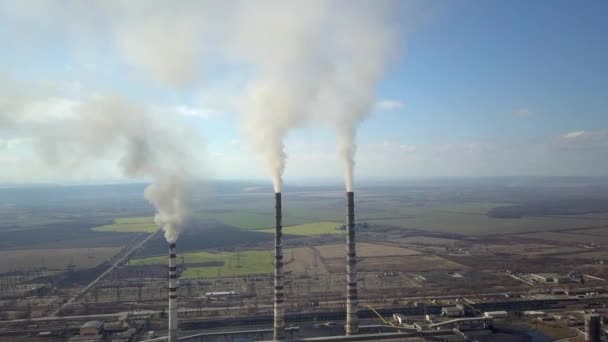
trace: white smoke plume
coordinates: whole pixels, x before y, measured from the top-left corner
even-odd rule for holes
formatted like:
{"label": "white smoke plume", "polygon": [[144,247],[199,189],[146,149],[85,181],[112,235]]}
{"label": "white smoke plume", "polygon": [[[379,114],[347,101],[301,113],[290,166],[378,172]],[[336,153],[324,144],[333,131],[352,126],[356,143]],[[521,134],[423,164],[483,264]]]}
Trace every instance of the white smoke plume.
{"label": "white smoke plume", "polygon": [[[37,96],[43,94],[28,92],[28,86],[20,88],[17,83],[10,81],[14,88],[13,94],[0,94],[0,120],[2,131],[10,127],[11,131],[27,132],[44,164],[65,174],[75,174],[81,166],[112,159],[123,175],[131,179],[151,180],[151,184],[145,189],[144,196],[156,209],[155,221],[164,231],[167,242],[176,242],[188,210],[186,185],[192,180],[192,172],[201,172],[200,149],[202,142],[195,131],[183,127],[176,120],[172,120],[172,113],[135,104],[119,96],[95,96],[85,100],[67,101],[70,105],[57,106],[52,97]],[[199,150],[193,152],[194,146]]]}
{"label": "white smoke plume", "polygon": [[106,158],[114,153],[121,154],[118,165],[126,177],[138,179],[151,179],[152,183],[145,190],[145,197],[156,209],[155,222],[164,230],[167,241],[171,243],[177,240],[181,226],[188,212],[187,197],[187,182],[191,180],[191,172],[198,170],[195,154],[190,146],[201,146],[192,142],[198,136],[194,132],[182,127],[165,113],[129,102],[119,97],[99,97],[78,105],[72,110],[77,114],[73,119],[62,122],[62,128],[53,129],[52,136],[40,135],[40,151],[48,161],[57,165],[76,165],[83,161]]}
{"label": "white smoke plume", "polygon": [[85,44],[92,37],[102,37],[100,42],[110,44],[115,55],[141,74],[175,87],[213,87],[214,79],[206,74],[217,66],[243,76],[231,99],[235,99],[241,116],[240,126],[246,141],[265,163],[273,180],[275,191],[280,191],[287,158],[283,141],[293,129],[305,125],[329,125],[335,129],[339,154],[343,162],[347,190],[352,190],[357,128],[371,110],[376,86],[400,41],[401,21],[406,20],[405,6],[399,0],[313,0],[305,1],[285,0],[179,1],[105,0],[107,1],[69,2],[60,8],[52,1],[38,1],[11,13],[10,18],[22,18],[38,12],[34,24],[46,20],[49,27],[60,27],[70,32],[71,40]]}
{"label": "white smoke plume", "polygon": [[393,1],[351,1],[347,2],[318,0],[305,2],[277,1],[248,2],[238,13],[236,39],[228,40],[236,58],[252,67],[254,76],[244,97],[241,109],[245,134],[255,150],[265,159],[274,181],[275,191],[280,191],[286,159],[283,140],[290,130],[305,124],[328,123],[336,130],[339,156],[343,160],[346,189],[352,191],[357,126],[371,111],[377,83],[380,79],[391,54],[398,44],[398,29],[389,16]]}

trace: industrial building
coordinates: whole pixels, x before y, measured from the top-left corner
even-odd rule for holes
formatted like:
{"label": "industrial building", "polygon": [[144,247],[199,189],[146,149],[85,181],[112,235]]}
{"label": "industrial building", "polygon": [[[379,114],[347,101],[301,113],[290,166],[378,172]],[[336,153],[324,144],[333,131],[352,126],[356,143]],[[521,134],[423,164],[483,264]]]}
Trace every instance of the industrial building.
{"label": "industrial building", "polygon": [[461,317],[465,315],[465,312],[464,307],[460,304],[459,304],[455,306],[445,307],[442,308],[441,315],[445,317]]}
{"label": "industrial building", "polygon": [[554,273],[539,273],[535,274],[530,274],[531,277],[535,280],[542,283],[557,284],[569,283],[572,282],[572,278],[568,276],[565,276]]}
{"label": "industrial building", "polygon": [[104,327],[104,323],[100,321],[90,321],[85,323],[81,326],[79,330],[80,334],[69,339],[69,342],[102,342],[107,341],[105,332]]}

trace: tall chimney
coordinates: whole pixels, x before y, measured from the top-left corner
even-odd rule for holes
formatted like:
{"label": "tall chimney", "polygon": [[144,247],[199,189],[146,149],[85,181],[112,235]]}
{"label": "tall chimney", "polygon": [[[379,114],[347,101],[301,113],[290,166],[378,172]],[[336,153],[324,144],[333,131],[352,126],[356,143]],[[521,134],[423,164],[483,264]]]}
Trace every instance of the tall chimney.
{"label": "tall chimney", "polygon": [[356,264],[357,263],[355,232],[354,207],[354,192],[346,192],[347,202],[347,261],[347,291],[346,314],[346,334],[349,335],[357,334],[359,331],[358,315],[357,274]]}
{"label": "tall chimney", "polygon": [[281,193],[278,191],[275,195],[275,266],[274,289],[274,341],[281,341],[285,340],[285,334],[284,317],[285,313],[284,302],[284,295],[283,291],[284,285],[284,277],[282,245],[282,212]]}
{"label": "tall chimney", "polygon": [[585,314],[585,341],[590,342],[601,342],[601,316],[595,312],[591,314]]}
{"label": "tall chimney", "polygon": [[176,257],[176,244],[171,242],[169,251],[170,255],[169,262],[169,336],[168,342],[177,342],[178,338],[177,333],[178,333],[177,302],[177,282],[178,274],[177,276]]}

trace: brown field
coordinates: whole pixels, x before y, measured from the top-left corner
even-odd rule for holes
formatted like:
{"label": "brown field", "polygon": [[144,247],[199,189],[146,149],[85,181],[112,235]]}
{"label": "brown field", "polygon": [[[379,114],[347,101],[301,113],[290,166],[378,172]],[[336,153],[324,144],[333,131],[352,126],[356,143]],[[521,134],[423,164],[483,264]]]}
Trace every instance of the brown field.
{"label": "brown field", "polygon": [[450,239],[432,237],[424,236],[415,236],[413,237],[401,238],[395,241],[400,243],[407,244],[414,244],[435,245],[449,245],[449,246],[453,245],[456,240]]}
{"label": "brown field", "polygon": [[10,270],[45,267],[51,269],[64,269],[68,264],[73,264],[78,268],[88,268],[93,267],[107,260],[121,251],[121,247],[104,247],[102,248],[83,248],[49,249],[31,249],[4,251],[0,251],[0,260],[3,260],[0,264],[0,272],[6,272]]}
{"label": "brown field", "polygon": [[[359,262],[359,270],[366,272],[378,272],[389,271],[410,272],[433,271],[460,270],[470,269],[468,267],[436,256],[409,255],[411,256],[396,256],[372,257],[362,258]],[[343,258],[325,259],[326,266],[330,273],[345,273],[345,262]]]}
{"label": "brown field", "polygon": [[548,253],[560,253],[571,252],[576,251],[581,249],[574,247],[569,247],[555,246],[546,244],[526,243],[521,244],[497,245],[484,245],[483,248],[488,248],[491,252],[500,254],[504,253],[506,254],[529,255],[540,255]]}
{"label": "brown field", "polygon": [[581,230],[577,230],[576,232],[577,234],[590,235],[604,236],[608,236],[608,228],[597,228],[595,229]]}
{"label": "brown field", "polygon": [[384,257],[364,258],[359,263],[361,271],[374,271],[378,270],[387,271],[413,272],[426,271],[460,270],[468,269],[468,267],[442,258],[437,256],[410,256],[406,257]]}
{"label": "brown field", "polygon": [[301,247],[297,248],[285,250],[284,255],[286,263],[285,267],[286,271],[290,271],[294,273],[305,273],[307,272],[317,274],[328,274],[328,272],[319,258],[315,264],[315,253],[313,249],[308,247]]}
{"label": "brown field", "polygon": [[541,233],[523,234],[517,236],[522,238],[535,239],[550,241],[554,241],[572,243],[589,243],[593,242],[596,243],[608,243],[608,236],[602,237],[589,235],[569,233],[543,232],[545,233]]}
{"label": "brown field", "polygon": [[556,256],[560,258],[571,259],[579,259],[600,260],[608,260],[608,252],[606,251],[602,251],[598,252],[589,252],[585,253],[569,254],[560,256]]}
{"label": "brown field", "polygon": [[[418,255],[421,253],[416,250],[386,245],[365,243],[359,243],[357,246],[357,255],[360,257],[373,257],[396,256],[405,256]],[[326,259],[341,258],[345,258],[346,247],[343,243],[338,245],[327,245],[315,247],[320,252],[322,257]]]}

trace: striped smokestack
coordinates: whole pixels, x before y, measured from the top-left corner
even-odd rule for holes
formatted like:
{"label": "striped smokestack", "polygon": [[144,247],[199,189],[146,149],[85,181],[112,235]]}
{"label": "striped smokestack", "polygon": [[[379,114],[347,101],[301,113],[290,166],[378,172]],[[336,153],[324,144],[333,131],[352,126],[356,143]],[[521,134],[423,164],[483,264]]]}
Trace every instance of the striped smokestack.
{"label": "striped smokestack", "polygon": [[359,330],[358,316],[357,273],[356,264],[357,262],[355,232],[354,209],[354,192],[346,192],[347,202],[347,269],[347,283],[346,322],[346,335],[358,334]]}
{"label": "striped smokestack", "polygon": [[283,286],[284,288],[284,278],[282,244],[282,214],[281,193],[277,192],[275,195],[275,266],[274,289],[274,341],[281,341],[285,340],[284,314],[285,315]]}
{"label": "striped smokestack", "polygon": [[171,242],[169,251],[170,255],[169,262],[169,336],[168,342],[177,342],[178,340],[177,335],[178,331],[177,306],[177,282],[178,274],[177,276],[176,257],[176,244]]}

